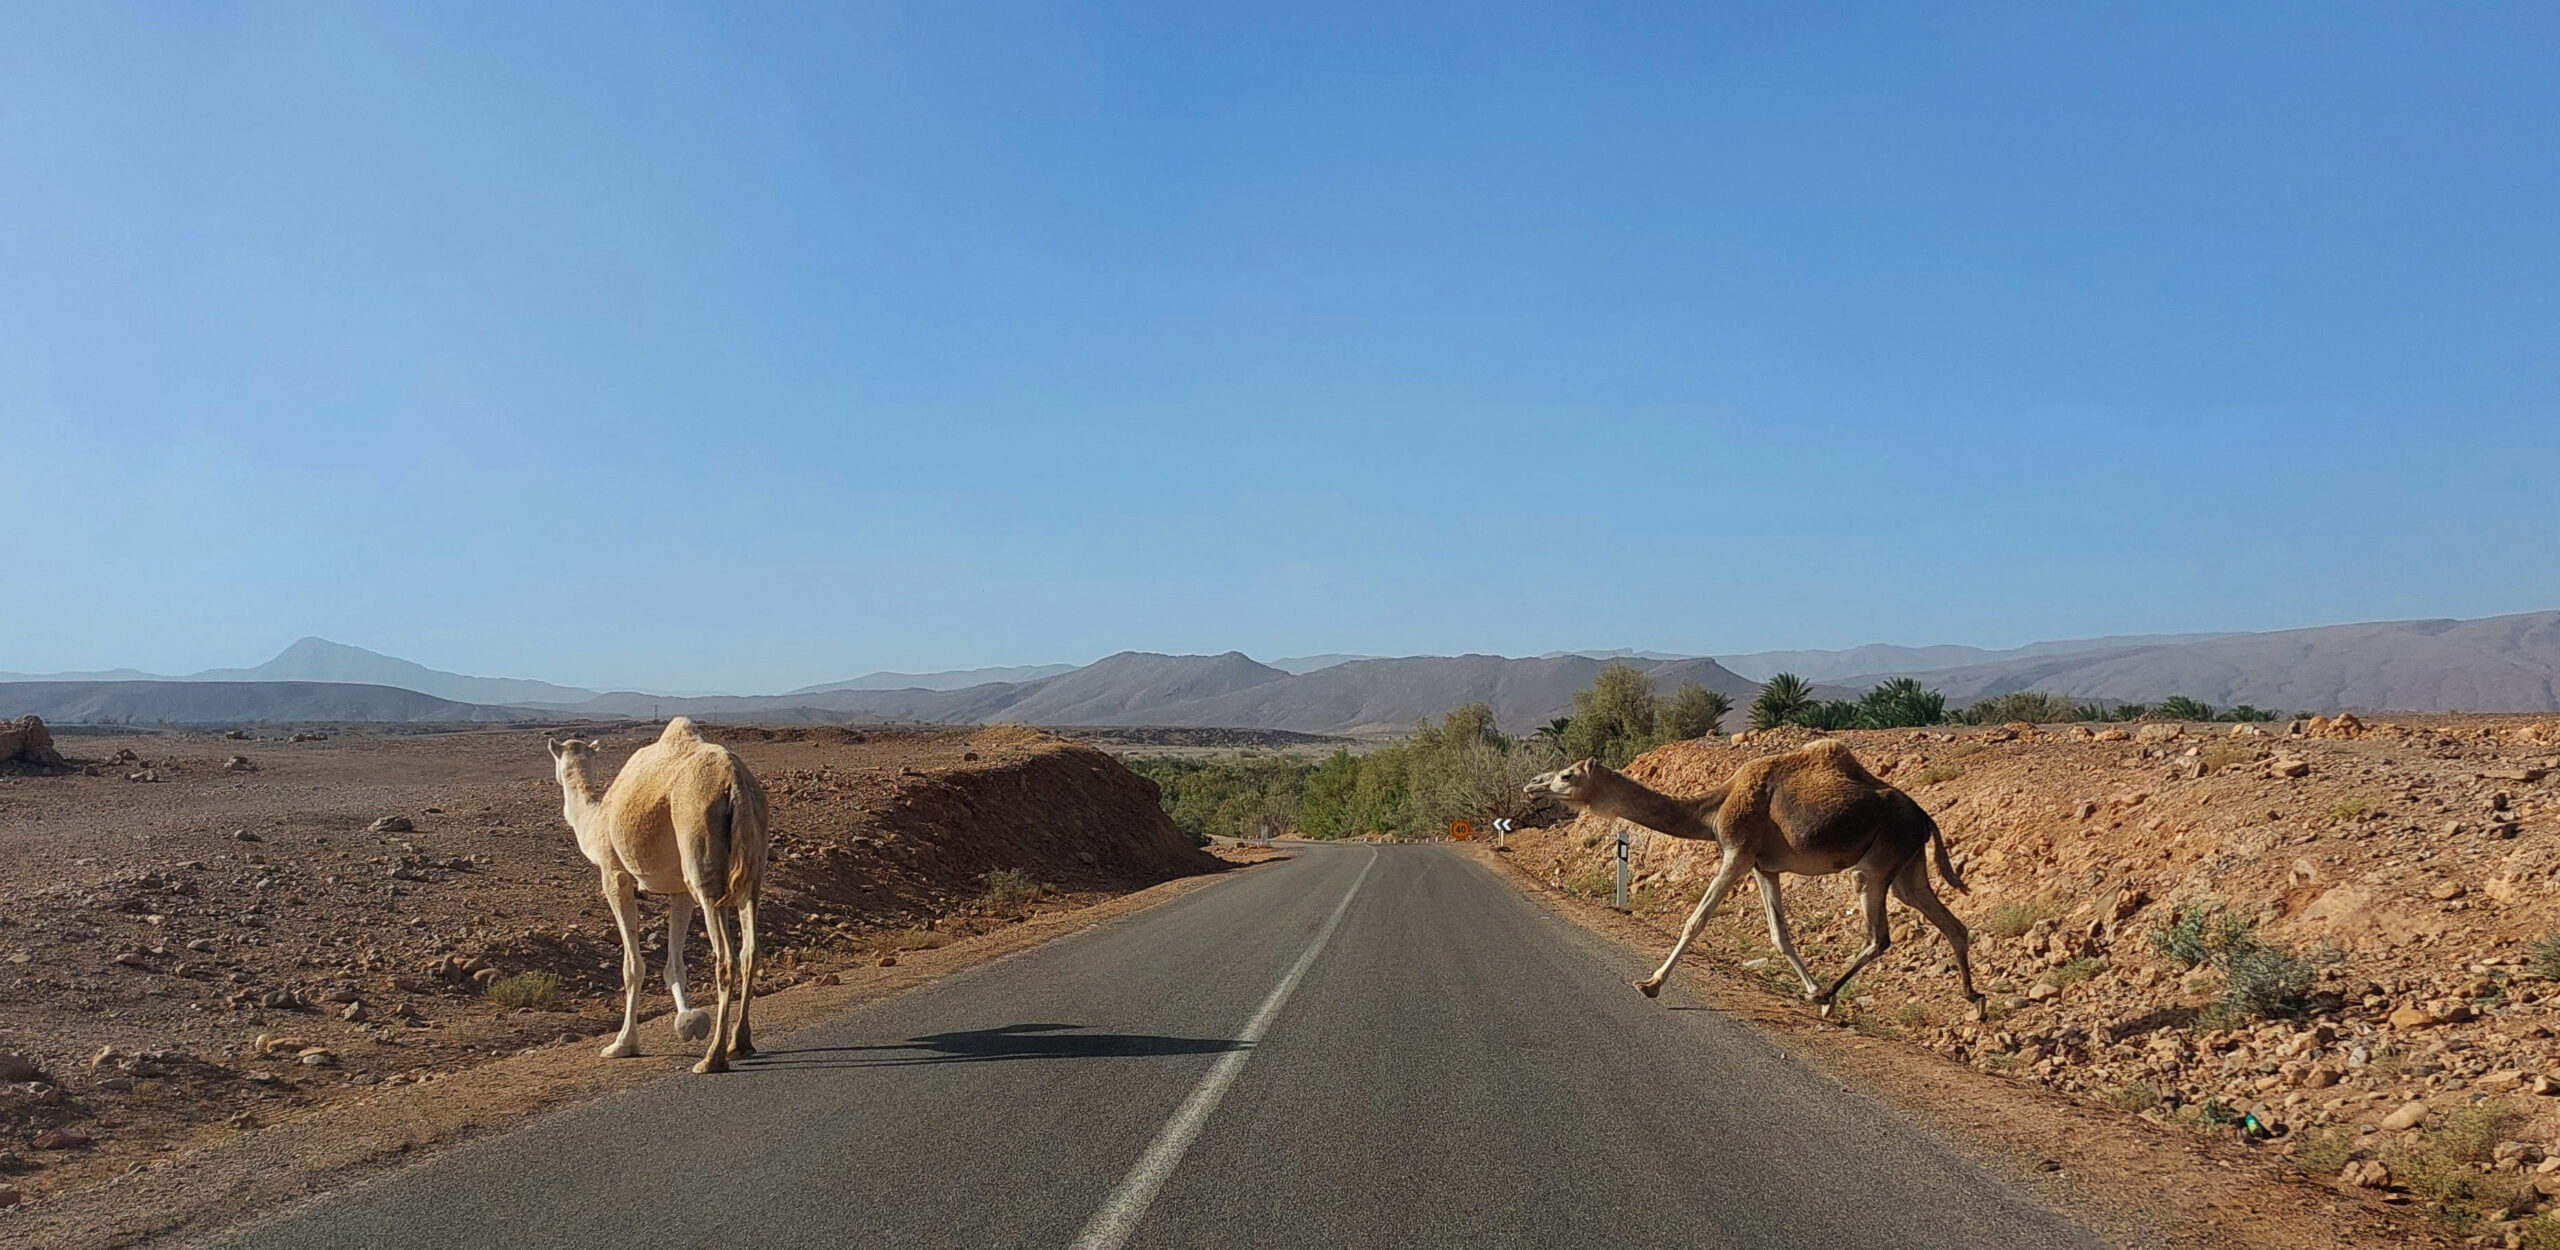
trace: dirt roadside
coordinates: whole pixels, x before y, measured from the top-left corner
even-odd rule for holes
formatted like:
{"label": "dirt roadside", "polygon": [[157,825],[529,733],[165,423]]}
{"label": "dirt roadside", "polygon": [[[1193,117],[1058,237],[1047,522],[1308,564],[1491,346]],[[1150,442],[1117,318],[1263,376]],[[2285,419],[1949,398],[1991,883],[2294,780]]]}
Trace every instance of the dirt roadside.
{"label": "dirt roadside", "polygon": [[[661,1079],[706,1079],[689,1074],[694,1048],[676,1043],[662,1005],[641,1031],[648,1055],[619,1063],[598,1060],[593,1040],[584,1038],[462,1070],[432,1083],[381,1087],[365,1097],[334,1102],[305,1116],[248,1133],[208,1138],[146,1162],[102,1185],[57,1195],[0,1220],[12,1245],[45,1250],[184,1244],[192,1237],[326,1194],[474,1138],[504,1131],[546,1110]],[[1227,874],[1182,878],[1072,911],[1043,913],[1016,925],[901,957],[893,967],[854,967],[756,1000],[759,1034],[777,1041],[852,1008],[883,1000],[959,971],[988,964],[1231,879]]]}
{"label": "dirt roadside", "polygon": [[[1684,961],[1676,987],[1714,1009],[1748,1021],[1850,1089],[1883,1102],[1943,1134],[1976,1161],[2124,1247],[2226,1247],[2251,1250],[2308,1250],[2345,1246],[2455,1246],[2463,1242],[2427,1218],[2371,1199],[2345,1198],[2312,1182],[2266,1148],[2208,1138],[1990,1074],[1907,1044],[1873,1038],[1820,1019],[1807,1004],[1782,997],[1757,978],[1696,955]],[[1562,918],[1611,939],[1647,961],[1658,961],[1674,935],[1658,924],[1573,895],[1535,876],[1517,855],[1470,843],[1469,852]]]}

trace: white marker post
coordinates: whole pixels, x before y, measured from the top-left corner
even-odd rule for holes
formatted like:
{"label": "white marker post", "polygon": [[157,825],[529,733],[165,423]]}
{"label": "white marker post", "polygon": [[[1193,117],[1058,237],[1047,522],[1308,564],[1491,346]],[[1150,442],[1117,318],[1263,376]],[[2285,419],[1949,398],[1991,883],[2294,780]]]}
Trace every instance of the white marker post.
{"label": "white marker post", "polygon": [[1617,876],[1616,885],[1616,908],[1622,911],[1628,909],[1629,863],[1629,835],[1622,823],[1616,834],[1615,851]]}
{"label": "white marker post", "polygon": [[1506,836],[1514,827],[1514,822],[1509,817],[1497,817],[1492,824],[1496,835],[1496,849],[1504,849]]}

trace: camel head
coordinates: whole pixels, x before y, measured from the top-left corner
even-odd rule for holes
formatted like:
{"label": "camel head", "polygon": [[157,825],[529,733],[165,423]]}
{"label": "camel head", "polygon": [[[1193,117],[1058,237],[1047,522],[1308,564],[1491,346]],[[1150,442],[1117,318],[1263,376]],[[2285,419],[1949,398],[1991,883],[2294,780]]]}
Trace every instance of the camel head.
{"label": "camel head", "polygon": [[1595,760],[1586,758],[1559,769],[1539,774],[1524,787],[1524,794],[1532,798],[1555,797],[1577,808],[1587,806],[1601,767]]}
{"label": "camel head", "polygon": [[565,789],[583,786],[588,768],[600,743],[594,740],[569,739],[555,740],[546,738],[546,746],[555,763],[555,777]]}

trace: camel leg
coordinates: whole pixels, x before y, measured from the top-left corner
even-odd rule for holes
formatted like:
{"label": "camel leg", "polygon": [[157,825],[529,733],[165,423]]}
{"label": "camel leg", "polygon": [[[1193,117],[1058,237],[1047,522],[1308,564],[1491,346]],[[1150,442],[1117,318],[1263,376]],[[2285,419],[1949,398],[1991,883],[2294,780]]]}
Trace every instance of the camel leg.
{"label": "camel leg", "polygon": [[752,1057],[757,1053],[752,1043],[749,1013],[753,997],[757,962],[756,903],[750,898],[737,905],[739,948],[736,1022],[729,1050],[732,1057],[742,1059]]}
{"label": "camel leg", "polygon": [[679,1040],[683,1042],[701,1041],[707,1036],[710,1024],[710,1013],[691,1006],[687,991],[688,978],[686,948],[696,903],[690,893],[676,895],[671,899],[668,920],[668,948],[664,976],[676,1007],[674,1026]]}
{"label": "camel leg", "polygon": [[608,869],[603,884],[603,891],[618,928],[624,953],[625,1018],[615,1039],[600,1054],[607,1059],[637,1056],[641,1053],[636,1040],[638,995],[645,978],[645,964],[641,956],[638,930],[639,912],[635,881],[627,874]]}
{"label": "camel leg", "polygon": [[1818,993],[1819,987],[1798,954],[1785,919],[1777,875],[1767,871],[1756,871],[1756,877],[1762,896],[1773,943],[1793,968],[1803,983],[1809,999]]}
{"label": "camel leg", "polygon": [[715,1073],[728,1071],[727,1048],[732,997],[731,988],[735,973],[731,944],[725,921],[705,890],[696,888],[695,897],[702,910],[714,957],[716,1000],[709,1044],[705,1056],[693,1069],[697,1073]]}
{"label": "camel leg", "polygon": [[1925,917],[1945,936],[1954,952],[1965,995],[1980,1015],[1986,997],[1975,988],[1971,975],[1969,959],[1969,933],[1963,924],[1933,891],[1923,859],[1916,858],[1895,879],[1894,894]]}
{"label": "camel leg", "polygon": [[1815,998],[1825,1016],[1831,1016],[1837,994],[1854,975],[1888,948],[1891,942],[1890,928],[1886,916],[1886,903],[1891,880],[1890,876],[1860,868],[1858,880],[1863,896],[1868,942],[1829,989]]}
{"label": "camel leg", "polygon": [[1742,876],[1751,866],[1746,857],[1739,853],[1728,851],[1721,867],[1690,917],[1670,954],[1651,977],[1634,984],[1648,998],[1657,997],[1677,962],[1691,946],[1715,910],[1738,884]]}

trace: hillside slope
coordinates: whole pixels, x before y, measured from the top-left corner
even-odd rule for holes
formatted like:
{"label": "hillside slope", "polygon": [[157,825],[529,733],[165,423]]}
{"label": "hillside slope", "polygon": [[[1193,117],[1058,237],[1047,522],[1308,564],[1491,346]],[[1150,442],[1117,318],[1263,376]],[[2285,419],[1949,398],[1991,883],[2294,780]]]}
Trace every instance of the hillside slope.
{"label": "hillside slope", "polygon": [[2441,620],[2369,623],[2229,636],[2194,643],[2121,647],[2082,654],[2029,658],[1915,673],[1959,702],[2019,690],[2039,690],[2075,698],[2151,702],[2179,693],[2224,706],[2247,703],[2277,711],[2333,712],[2343,710],[2522,712],[2560,711],[2560,612],[2543,612],[2465,621]]}
{"label": "hillside slope", "polygon": [[288,681],[215,682],[178,681],[68,682],[0,682],[0,718],[32,714],[58,724],[108,723],[191,724],[371,722],[400,723],[522,721],[542,716],[528,709],[459,703],[410,690],[378,685]]}

